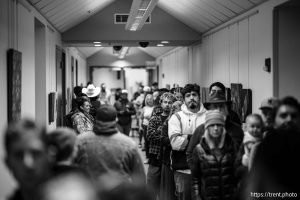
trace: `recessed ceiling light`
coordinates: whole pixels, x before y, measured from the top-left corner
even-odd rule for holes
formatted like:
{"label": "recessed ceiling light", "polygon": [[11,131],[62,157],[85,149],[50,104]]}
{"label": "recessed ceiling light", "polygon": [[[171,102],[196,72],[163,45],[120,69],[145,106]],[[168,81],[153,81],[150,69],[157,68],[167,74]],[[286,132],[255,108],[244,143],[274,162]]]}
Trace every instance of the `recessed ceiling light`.
{"label": "recessed ceiling light", "polygon": [[96,44],[93,46],[97,47],[101,47],[103,45],[100,44]]}
{"label": "recessed ceiling light", "polygon": [[170,42],[168,41],[161,41],[162,44],[168,44]]}
{"label": "recessed ceiling light", "polygon": [[95,41],[92,43],[96,44],[100,44],[102,42],[99,41]]}
{"label": "recessed ceiling light", "polygon": [[162,44],[157,44],[157,46],[161,47],[165,45]]}

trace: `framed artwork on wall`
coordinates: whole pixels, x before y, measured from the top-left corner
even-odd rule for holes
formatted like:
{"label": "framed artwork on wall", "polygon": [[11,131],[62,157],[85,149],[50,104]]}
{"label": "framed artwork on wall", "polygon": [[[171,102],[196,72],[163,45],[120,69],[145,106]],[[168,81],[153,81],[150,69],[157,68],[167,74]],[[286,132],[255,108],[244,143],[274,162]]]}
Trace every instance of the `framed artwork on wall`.
{"label": "framed artwork on wall", "polygon": [[236,83],[232,83],[231,86],[231,94],[232,106],[232,110],[236,112],[242,122],[245,122],[246,116],[252,113],[252,93],[251,89],[243,89],[242,84]]}
{"label": "framed artwork on wall", "polygon": [[48,115],[49,121],[48,119],[50,125],[53,121],[54,123],[55,107],[55,92],[52,92],[48,94],[48,104],[49,108],[48,108],[49,110]]}
{"label": "framed artwork on wall", "polygon": [[7,94],[8,92],[8,122],[17,121],[21,118],[21,105],[22,73],[22,54],[21,52],[14,49],[9,49],[7,53],[7,71],[8,89]]}

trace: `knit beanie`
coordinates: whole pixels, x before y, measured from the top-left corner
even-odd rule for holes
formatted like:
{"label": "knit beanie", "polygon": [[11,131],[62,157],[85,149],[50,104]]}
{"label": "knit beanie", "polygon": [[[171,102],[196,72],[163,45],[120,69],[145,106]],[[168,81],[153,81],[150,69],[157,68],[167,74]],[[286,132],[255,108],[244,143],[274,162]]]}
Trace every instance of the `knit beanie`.
{"label": "knit beanie", "polygon": [[225,124],[225,117],[220,111],[216,110],[211,110],[206,113],[205,122],[205,129],[207,129],[210,125],[219,124],[224,126]]}
{"label": "knit beanie", "polygon": [[108,122],[115,121],[117,116],[117,112],[114,106],[110,105],[101,105],[98,109],[96,114],[96,118],[95,116],[96,121]]}
{"label": "knit beanie", "polygon": [[96,134],[112,134],[117,133],[117,129],[116,124],[117,112],[114,106],[107,104],[103,105],[101,105],[100,108],[98,108],[95,119],[94,129],[93,129]]}

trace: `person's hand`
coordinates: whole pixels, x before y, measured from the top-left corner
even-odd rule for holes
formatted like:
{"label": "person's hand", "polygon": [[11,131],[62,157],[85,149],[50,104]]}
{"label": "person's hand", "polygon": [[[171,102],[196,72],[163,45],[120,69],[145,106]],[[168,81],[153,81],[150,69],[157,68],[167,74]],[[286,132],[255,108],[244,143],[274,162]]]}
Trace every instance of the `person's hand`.
{"label": "person's hand", "polygon": [[126,112],[124,111],[123,111],[118,112],[122,115]]}

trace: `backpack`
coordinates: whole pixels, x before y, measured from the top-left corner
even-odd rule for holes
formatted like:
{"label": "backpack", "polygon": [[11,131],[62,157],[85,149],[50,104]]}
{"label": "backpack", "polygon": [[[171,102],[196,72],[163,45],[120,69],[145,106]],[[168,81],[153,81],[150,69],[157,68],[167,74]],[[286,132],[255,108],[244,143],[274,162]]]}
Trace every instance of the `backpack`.
{"label": "backpack", "polygon": [[76,110],[72,110],[66,115],[64,117],[65,126],[71,128],[73,128],[72,117],[76,112],[78,112],[77,108]]}

